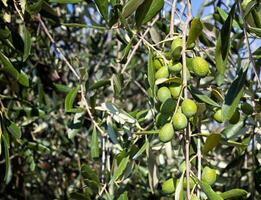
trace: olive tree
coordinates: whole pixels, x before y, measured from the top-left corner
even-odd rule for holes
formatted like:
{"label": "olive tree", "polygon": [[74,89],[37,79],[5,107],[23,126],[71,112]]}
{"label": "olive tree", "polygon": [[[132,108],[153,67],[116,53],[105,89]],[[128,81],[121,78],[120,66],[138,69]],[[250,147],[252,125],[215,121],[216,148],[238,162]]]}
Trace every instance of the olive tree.
{"label": "olive tree", "polygon": [[38,0],[0,0],[0,7],[0,143],[0,199],[186,199],[190,200],[205,199],[215,200],[230,199],[260,199],[261,182],[260,153],[261,141],[260,132],[261,111],[260,80],[261,50],[260,46],[261,30],[261,5],[259,0],[229,1],[218,0],[204,1],[197,9],[198,1],[158,0]]}

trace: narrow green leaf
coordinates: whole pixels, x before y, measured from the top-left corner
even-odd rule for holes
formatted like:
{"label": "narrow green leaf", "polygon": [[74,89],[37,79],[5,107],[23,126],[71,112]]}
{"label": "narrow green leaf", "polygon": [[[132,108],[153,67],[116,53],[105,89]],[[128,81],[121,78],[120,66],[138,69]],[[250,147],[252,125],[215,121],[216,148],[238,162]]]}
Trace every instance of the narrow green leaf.
{"label": "narrow green leaf", "polygon": [[230,125],[228,126],[222,131],[221,135],[225,137],[227,139],[229,139],[233,137],[234,139],[235,135],[237,135],[244,126],[245,123],[244,120],[240,120],[239,122],[233,125]]}
{"label": "narrow green leaf", "polygon": [[2,63],[4,67],[1,69],[5,72],[6,72],[12,76],[17,80],[19,77],[19,72],[17,70],[6,56],[1,52],[0,53],[0,60]]}
{"label": "narrow green leaf", "polygon": [[74,4],[82,2],[84,0],[49,0],[49,2],[53,3],[68,4]]}
{"label": "narrow green leaf", "polygon": [[237,198],[247,195],[248,192],[242,189],[231,189],[231,190],[221,193],[220,196],[224,199]]}
{"label": "narrow green leaf", "polygon": [[95,0],[95,2],[97,6],[99,11],[105,20],[108,21],[108,0]]}
{"label": "narrow green leaf", "polygon": [[135,134],[140,135],[146,135],[149,134],[147,135],[152,134],[158,134],[159,132],[159,130],[147,130],[149,131],[145,130],[144,131],[140,131],[135,133]]}
{"label": "narrow green leaf", "polygon": [[109,85],[111,83],[110,80],[106,79],[102,80],[100,80],[96,82],[87,89],[90,90],[98,89],[105,86]]}
{"label": "narrow green leaf", "polygon": [[202,181],[198,180],[198,182],[201,188],[206,195],[209,200],[223,200],[223,198],[214,191],[213,190],[209,184],[204,181]]}
{"label": "narrow green leaf", "polygon": [[69,27],[76,28],[87,28],[87,25],[86,24],[72,23],[61,23],[61,25],[65,26],[71,28]]}
{"label": "narrow green leaf", "polygon": [[[217,11],[220,16],[221,17],[223,22],[225,22],[228,16],[228,14],[226,13],[227,12],[222,9],[223,8],[217,7]],[[240,28],[240,27],[237,21],[235,20],[233,20],[233,27]]]}
{"label": "narrow green leaf", "polygon": [[125,18],[126,18],[132,14],[144,1],[145,0],[129,0],[123,8],[122,12],[122,16]]}
{"label": "narrow green leaf", "polygon": [[133,36],[127,45],[124,49],[122,59],[121,57],[120,63],[124,64],[125,63],[127,62],[127,59],[130,51],[133,44],[134,36]]}
{"label": "narrow green leaf", "polygon": [[27,61],[26,60],[30,54],[31,50],[31,35],[30,33],[24,25],[23,28],[23,36],[24,48],[23,61]]}
{"label": "narrow green leaf", "polygon": [[210,134],[207,138],[203,148],[203,154],[206,154],[213,149],[218,145],[221,137],[221,135],[216,133],[211,133],[213,134]]}
{"label": "narrow green leaf", "polygon": [[129,157],[126,157],[122,159],[118,167],[115,172],[114,171],[113,177],[112,177],[110,182],[113,182],[117,180],[123,173],[126,168],[129,161]]}
{"label": "narrow green leaf", "polygon": [[65,93],[69,93],[71,89],[66,85],[54,83],[53,86],[54,84],[55,89],[59,92]]}
{"label": "narrow green leaf", "polygon": [[20,84],[26,87],[29,87],[29,80],[27,74],[25,74],[22,70],[20,74],[19,73],[18,81]]}
{"label": "narrow green leaf", "polygon": [[142,24],[146,24],[148,22],[160,12],[164,5],[164,0],[153,0],[153,2],[152,2],[148,12],[147,13],[142,22]]}
{"label": "narrow green leaf", "polygon": [[223,139],[219,142],[222,144],[235,147],[242,147],[243,148],[247,146],[245,143],[242,143],[230,140],[225,140]]}
{"label": "narrow green leaf", "polygon": [[187,41],[187,47],[189,47],[194,43],[201,33],[203,28],[203,26],[199,18],[194,18],[196,19],[193,19],[191,23],[191,27],[189,33]]}
{"label": "narrow green leaf", "polygon": [[138,29],[142,24],[145,17],[149,11],[149,10],[152,5],[153,0],[145,0],[138,8],[136,11],[135,16],[136,27],[137,25]]}
{"label": "narrow green leaf", "polygon": [[199,90],[193,87],[189,87],[189,89],[191,93],[193,96],[194,97],[197,99],[198,99],[203,102],[216,107],[220,107],[220,105],[218,104],[209,97]]}
{"label": "narrow green leaf", "polygon": [[260,37],[261,39],[261,28],[249,27],[247,28],[249,32],[256,34],[256,36]]}
{"label": "narrow green leaf", "polygon": [[84,164],[83,166],[82,164],[81,170],[81,174],[84,179],[88,179],[93,181],[99,184],[99,177],[97,175],[96,171],[89,167],[88,165]]}
{"label": "narrow green leaf", "polygon": [[21,137],[21,129],[13,122],[8,120],[8,121],[6,122],[10,124],[6,124],[6,127],[9,133],[11,133],[12,136],[16,139],[20,139]]}
{"label": "narrow green leaf", "polygon": [[122,89],[122,81],[121,77],[122,78],[121,74],[114,74],[112,75],[112,79],[113,89],[116,96],[117,96],[121,93]]}
{"label": "narrow green leaf", "polygon": [[149,141],[146,139],[145,143],[143,145],[139,150],[133,157],[134,160],[138,158],[149,146]]}
{"label": "narrow green leaf", "polygon": [[96,127],[94,126],[92,134],[91,145],[91,157],[94,159],[99,158],[99,145],[98,138],[97,134]]}
{"label": "narrow green leaf", "polygon": [[67,95],[65,99],[65,112],[71,112],[73,111],[72,107],[73,109],[73,104],[76,97],[78,91],[80,87],[81,86],[78,86],[72,89],[71,90]]}
{"label": "narrow green leaf", "polygon": [[150,49],[148,60],[148,70],[147,68],[148,72],[147,71],[148,75],[148,79],[149,85],[152,91],[152,95],[154,96],[155,79],[155,68],[153,62],[153,55]]}
{"label": "narrow green leaf", "polygon": [[233,82],[230,87],[226,95],[225,96],[225,101],[222,107],[222,117],[224,121],[226,121],[230,119],[234,113],[243,94],[244,90],[244,86],[246,78],[247,72],[247,70],[243,71],[241,68],[237,77]]}
{"label": "narrow green leaf", "polygon": [[232,27],[232,26],[235,10],[236,3],[232,7],[228,17],[227,18],[219,34],[218,39],[216,45],[215,57],[217,70],[216,80],[218,85],[219,85],[223,84],[224,80],[224,76],[226,68],[228,53],[229,55],[230,45],[230,35]]}
{"label": "narrow green leaf", "polygon": [[117,200],[128,200],[128,193],[126,190],[125,192],[121,194]]}
{"label": "narrow green leaf", "polygon": [[183,200],[184,196],[183,198],[184,195],[183,194],[183,182],[185,171],[186,170],[184,170],[180,178],[179,178],[177,186],[175,192],[175,200]]}

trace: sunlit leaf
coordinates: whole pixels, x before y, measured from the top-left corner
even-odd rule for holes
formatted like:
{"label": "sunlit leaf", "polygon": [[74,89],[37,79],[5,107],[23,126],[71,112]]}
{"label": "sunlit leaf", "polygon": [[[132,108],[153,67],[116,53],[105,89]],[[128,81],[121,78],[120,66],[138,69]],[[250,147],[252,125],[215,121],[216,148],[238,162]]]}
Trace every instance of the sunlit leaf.
{"label": "sunlit leaf", "polygon": [[237,107],[244,92],[244,88],[247,72],[247,70],[244,71],[241,69],[237,77],[233,82],[230,87],[226,95],[225,96],[225,100],[223,105],[222,106],[222,117],[225,121],[230,119],[234,113]]}
{"label": "sunlit leaf", "polygon": [[145,0],[128,0],[128,1],[124,6],[122,12],[122,16],[125,18],[131,15],[144,1]]}
{"label": "sunlit leaf", "polygon": [[190,89],[192,95],[196,98],[203,102],[216,107],[220,107],[221,106],[205,94],[199,90],[193,87],[188,88]]}
{"label": "sunlit leaf", "polygon": [[22,138],[21,137],[21,129],[13,122],[8,120],[7,123],[9,123],[5,125],[7,125],[6,127],[9,133],[11,133],[12,136],[16,139]]}
{"label": "sunlit leaf", "polygon": [[201,19],[196,18],[192,20],[191,25],[191,26],[187,40],[187,47],[189,47],[194,43],[201,33],[203,28],[203,26],[200,20]]}
{"label": "sunlit leaf", "polygon": [[230,190],[229,190],[220,194],[220,196],[224,199],[238,198],[244,196],[245,196],[249,193],[248,192],[242,189],[232,189]]}
{"label": "sunlit leaf", "polygon": [[99,158],[99,145],[98,138],[97,134],[96,127],[94,126],[92,134],[91,145],[91,155],[93,159]]}
{"label": "sunlit leaf", "polygon": [[30,33],[24,25],[23,27],[23,31],[22,29],[23,33],[24,48],[23,61],[25,61],[27,59],[30,54],[31,50],[31,35]]}
{"label": "sunlit leaf", "polygon": [[77,94],[80,87],[78,86],[72,89],[71,90],[67,95],[65,99],[65,112],[73,112],[75,111],[71,108],[73,108],[73,104]]}
{"label": "sunlit leaf", "polygon": [[201,188],[206,195],[209,200],[223,200],[223,198],[213,190],[209,184],[204,181],[197,180],[199,181],[198,182]]}
{"label": "sunlit leaf", "polygon": [[220,32],[219,33],[216,45],[215,57],[216,63],[217,73],[216,80],[219,86],[220,85],[224,82],[224,77],[226,69],[227,59],[229,53],[230,47],[230,35],[232,27],[233,17],[234,19],[235,8],[236,4],[234,4],[231,9],[229,15],[226,20]]}
{"label": "sunlit leaf", "polygon": [[221,136],[220,134],[213,133],[208,136],[203,148],[203,153],[206,154],[217,146],[219,143]]}
{"label": "sunlit leaf", "polygon": [[108,21],[108,0],[95,0],[95,2],[97,6],[99,11],[106,21]]}
{"label": "sunlit leaf", "polygon": [[113,175],[111,179],[111,182],[113,182],[117,180],[118,180],[125,170],[129,161],[129,157],[126,157],[122,159],[119,165]]}
{"label": "sunlit leaf", "polygon": [[[148,73],[147,71],[148,76],[148,80],[151,90],[154,91],[155,83],[155,68],[153,62],[153,55],[151,51],[149,52],[148,63],[148,68],[147,66]],[[154,96],[154,92],[152,92],[153,97]]]}

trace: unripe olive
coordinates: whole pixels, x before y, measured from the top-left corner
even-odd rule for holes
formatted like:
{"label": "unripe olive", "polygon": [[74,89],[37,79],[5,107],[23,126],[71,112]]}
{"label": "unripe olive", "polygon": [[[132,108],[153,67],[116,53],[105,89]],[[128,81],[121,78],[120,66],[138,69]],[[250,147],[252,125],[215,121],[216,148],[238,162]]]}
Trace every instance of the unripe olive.
{"label": "unripe olive", "polygon": [[180,72],[182,68],[182,64],[180,62],[176,63],[171,62],[168,67],[169,71],[176,73],[179,73]]}
{"label": "unripe olive", "polygon": [[253,107],[248,103],[244,102],[241,106],[241,108],[242,112],[246,114],[247,115],[251,115],[253,112]]}
{"label": "unripe olive", "polygon": [[[194,181],[190,176],[189,178],[189,182],[190,188],[193,188],[194,187],[196,183]],[[184,178],[183,181],[183,187],[184,189],[187,188],[187,178]]]}
{"label": "unripe olive", "polygon": [[176,99],[178,99],[179,96],[181,91],[182,87],[180,84],[176,83],[172,83],[169,87],[169,89],[173,98]]}
{"label": "unripe olive", "polygon": [[214,114],[213,116],[214,120],[220,123],[222,123],[223,122],[222,117],[222,110],[220,109],[218,109]]}
{"label": "unripe olive", "polygon": [[162,189],[163,193],[167,194],[171,194],[175,192],[175,180],[172,178],[169,179],[163,182],[162,187]]}
{"label": "unripe olive", "polygon": [[169,89],[168,88],[164,86],[164,87],[159,88],[157,92],[157,96],[159,100],[159,101],[163,102],[167,100],[169,98],[171,98],[171,94]]}
{"label": "unripe olive", "polygon": [[171,52],[172,58],[173,60],[177,60],[181,57],[182,45],[182,38],[178,37],[179,38],[175,38],[172,43],[171,46]]}
{"label": "unripe olive", "polygon": [[210,185],[213,185],[215,183],[217,175],[216,172],[216,170],[207,166],[203,168],[202,175],[202,180],[206,182]]}
{"label": "unripe olive", "polygon": [[173,137],[174,135],[174,131],[173,127],[171,123],[168,123],[166,124],[160,129],[159,136],[160,141],[165,143],[170,141]]}
{"label": "unripe olive", "polygon": [[193,100],[189,99],[186,99],[182,102],[181,107],[183,113],[186,117],[190,117],[196,114],[197,110],[197,106],[195,102]]}
{"label": "unripe olive", "polygon": [[195,57],[194,59],[193,57],[192,64],[193,72],[199,77],[204,77],[208,74],[209,70],[209,65],[205,59],[201,57]]}
{"label": "unripe olive", "polygon": [[172,42],[171,47],[172,52],[173,51],[177,48],[183,47],[182,46],[182,42],[183,44],[182,39],[181,37],[179,37],[175,38]]}
{"label": "unripe olive", "polygon": [[155,58],[153,63],[156,70],[157,68],[157,70],[164,66],[164,60],[161,58]]}
{"label": "unripe olive", "polygon": [[164,78],[168,78],[169,76],[169,74],[168,67],[164,66],[165,67],[162,67],[159,69],[158,70],[155,74],[155,78],[157,79]]}
{"label": "unripe olive", "polygon": [[240,118],[240,113],[237,108],[234,113],[230,119],[229,122],[230,124],[234,124],[238,123],[238,122]]}
{"label": "unripe olive", "polygon": [[186,116],[184,114],[177,112],[179,113],[174,114],[172,118],[172,120],[173,126],[175,130],[181,130],[187,127],[188,122]]}
{"label": "unripe olive", "polygon": [[182,173],[186,168],[186,162],[184,160],[179,166],[179,171]]}

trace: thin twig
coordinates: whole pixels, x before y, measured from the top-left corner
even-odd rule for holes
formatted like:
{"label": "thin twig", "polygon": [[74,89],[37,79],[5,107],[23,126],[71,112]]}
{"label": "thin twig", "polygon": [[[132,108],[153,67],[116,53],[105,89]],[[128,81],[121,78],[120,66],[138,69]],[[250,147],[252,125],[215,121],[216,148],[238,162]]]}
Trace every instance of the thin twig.
{"label": "thin twig", "polygon": [[16,0],[13,0],[15,9],[17,12],[19,16],[22,20],[23,22],[24,20],[24,19],[18,7],[17,8],[17,4]]}
{"label": "thin twig", "polygon": [[176,8],[177,0],[173,0],[171,11],[170,27],[170,34],[169,32],[171,38],[172,36],[173,38],[174,30],[174,26],[175,14]]}
{"label": "thin twig", "polygon": [[[182,79],[184,90],[184,98],[185,100],[188,96],[187,81],[187,77],[186,72],[187,74],[186,55],[186,38],[189,25],[190,22],[192,18],[191,4],[190,0],[187,0],[187,18],[183,28],[182,43],[182,61],[183,65],[182,72]],[[185,154],[186,170],[187,188],[186,186],[187,199],[190,200],[190,185],[189,181],[190,175],[190,165],[189,156],[190,140],[190,136],[191,132],[190,128],[190,124],[189,122],[185,132]]]}
{"label": "thin twig", "polygon": [[80,80],[80,77],[76,71],[73,67],[69,62],[65,56],[60,48],[58,47],[57,46],[55,41],[48,30],[48,29],[45,24],[41,18],[41,16],[39,13],[37,18],[44,31],[48,37],[55,47],[56,50],[58,50],[56,51],[60,53],[61,57],[69,68],[73,73],[78,80]]}
{"label": "thin twig", "polygon": [[[202,154],[201,149],[201,137],[200,137],[198,138],[197,139],[197,161],[198,159],[197,167],[198,173],[197,171],[197,176],[200,181],[201,179],[201,171],[202,165],[201,167],[202,161],[202,157],[201,159]],[[200,132],[201,132],[201,115],[200,113],[197,125],[197,131]],[[197,190],[197,197],[200,198],[200,190]],[[197,88],[199,88],[200,84],[200,80],[198,80],[197,83]]]}
{"label": "thin twig", "polygon": [[252,64],[254,73],[257,79],[259,87],[261,87],[261,82],[259,76],[259,70],[255,63],[254,59],[253,58],[250,46],[250,44],[247,31],[246,29],[247,25],[244,19],[243,13],[241,7],[241,3],[240,5],[239,1],[237,2],[240,14],[242,16],[243,20],[243,28],[244,34],[246,41],[246,43],[248,51],[250,61]]}
{"label": "thin twig", "polygon": [[153,21],[151,24],[142,35],[140,39],[134,47],[132,52],[128,58],[128,59],[121,71],[121,73],[124,73],[131,60],[135,54],[139,46],[144,38],[150,30],[153,25],[155,24],[159,17],[157,16]]}
{"label": "thin twig", "polygon": [[98,124],[95,120],[91,112],[86,98],[84,92],[85,94],[84,90],[85,92],[84,86],[85,85],[81,84],[81,96],[86,110],[88,114],[92,121],[92,122],[94,125],[98,130],[101,134],[103,136],[105,136],[105,133]]}
{"label": "thin twig", "polygon": [[[69,68],[78,80],[79,81],[81,81],[80,77],[74,68],[67,59],[60,48],[56,46],[56,43],[54,39],[51,35],[45,24],[41,18],[41,16],[39,13],[37,18],[40,23],[41,27],[42,27],[45,33],[53,44],[58,52],[60,53],[61,57],[64,61],[65,63]],[[83,82],[81,85],[81,96],[86,110],[94,125],[98,130],[101,134],[103,137],[105,134],[105,133],[101,128],[97,122],[95,120],[90,110],[90,108],[88,104],[88,102],[85,96],[85,88]]]}

